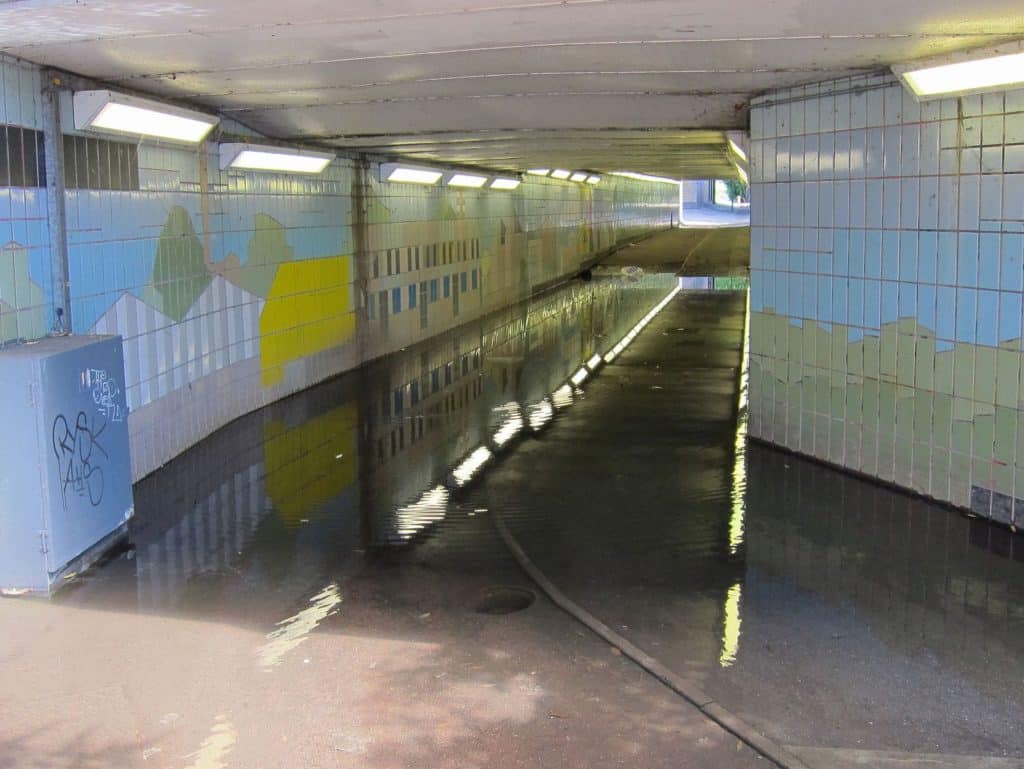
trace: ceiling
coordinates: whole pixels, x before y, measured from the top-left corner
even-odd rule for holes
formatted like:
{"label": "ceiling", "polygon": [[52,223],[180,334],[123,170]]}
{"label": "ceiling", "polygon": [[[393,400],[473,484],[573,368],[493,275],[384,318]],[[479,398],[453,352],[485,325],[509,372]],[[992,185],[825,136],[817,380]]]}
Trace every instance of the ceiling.
{"label": "ceiling", "polygon": [[310,0],[0,0],[0,51],[133,90],[215,109],[265,134],[279,139],[511,170],[554,166],[602,171],[629,170],[689,179],[731,175],[724,130],[746,128],[749,97],[767,90],[880,68],[895,62],[1024,35],[1024,7],[1019,0],[689,0],[345,0],[341,3]]}

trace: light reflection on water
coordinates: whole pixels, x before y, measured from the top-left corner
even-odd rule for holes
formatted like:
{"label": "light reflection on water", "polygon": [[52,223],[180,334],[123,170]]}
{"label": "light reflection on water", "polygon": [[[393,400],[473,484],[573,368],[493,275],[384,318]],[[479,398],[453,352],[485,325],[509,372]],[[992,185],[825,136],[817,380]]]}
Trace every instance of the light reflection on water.
{"label": "light reflection on water", "polygon": [[467,485],[494,456],[524,436],[545,430],[574,399],[572,372],[597,370],[604,354],[676,286],[674,276],[648,275],[635,282],[604,280],[573,284],[425,342],[257,412],[225,428],[136,487],[137,515],[131,532],[135,559],[93,576],[94,590],[79,591],[78,601],[103,592],[98,583],[135,581],[139,610],[188,605],[222,576],[243,573],[249,582],[307,584],[325,565],[361,548],[411,542],[447,519],[451,491]]}

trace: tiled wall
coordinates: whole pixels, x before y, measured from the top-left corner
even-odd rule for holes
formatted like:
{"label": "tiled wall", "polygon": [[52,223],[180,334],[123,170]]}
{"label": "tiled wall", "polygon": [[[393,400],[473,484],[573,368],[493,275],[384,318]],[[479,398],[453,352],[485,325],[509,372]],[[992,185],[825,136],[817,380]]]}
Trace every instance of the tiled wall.
{"label": "tiled wall", "polygon": [[[216,143],[199,149],[75,134],[69,94],[63,94],[67,239],[74,332],[119,334],[124,338],[125,372],[134,476],[140,478],[235,417],[354,366],[515,302],[539,286],[572,274],[589,256],[619,240],[669,223],[677,209],[677,188],[609,177],[598,186],[529,179],[515,192],[471,191],[380,183],[372,164],[367,178],[352,161],[337,160],[317,178],[219,170]],[[6,165],[0,164],[0,344],[38,338],[53,329],[45,176],[39,168],[42,112],[40,72],[29,65],[0,56],[0,114]],[[244,135],[248,130],[225,120],[223,130]]]}
{"label": "tiled wall", "polygon": [[577,271],[588,258],[636,234],[668,225],[678,214],[678,188],[609,176],[596,186],[526,176],[515,193],[378,183],[375,166],[371,171],[367,222],[366,254],[362,258],[365,281],[365,357],[375,357],[527,297],[538,288]]}
{"label": "tiled wall", "polygon": [[917,104],[892,76],[848,79],[769,95],[754,103],[751,116],[752,159],[751,434],[960,506],[1006,523],[1024,521],[1024,419],[1021,412],[1022,291],[1024,280],[1024,90]]}
{"label": "tiled wall", "polygon": [[50,257],[46,194],[39,181],[43,173],[40,164],[42,137],[42,102],[40,73],[34,68],[0,56],[0,341],[19,338],[30,339],[45,335],[49,331]]}

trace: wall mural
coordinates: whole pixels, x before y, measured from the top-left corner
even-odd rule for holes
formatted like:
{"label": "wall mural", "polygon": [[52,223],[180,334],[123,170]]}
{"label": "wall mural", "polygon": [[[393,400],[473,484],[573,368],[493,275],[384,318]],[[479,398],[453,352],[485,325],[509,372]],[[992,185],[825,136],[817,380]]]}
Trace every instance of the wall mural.
{"label": "wall mural", "polygon": [[45,314],[45,296],[42,286],[33,280],[30,272],[28,248],[22,244],[12,241],[0,247],[0,342],[22,338],[33,339],[44,336],[47,332]]}
{"label": "wall mural", "polygon": [[1022,326],[1024,282],[1024,90],[917,103],[892,76],[870,75],[808,87],[791,99],[782,93],[752,104],[752,186],[754,198],[751,261],[751,434],[946,501],[1007,524],[1024,523],[1024,398]]}
{"label": "wall mural", "polygon": [[[353,166],[340,159],[317,177],[217,171],[215,149],[198,150],[132,142],[132,172],[115,183],[85,164],[65,190],[71,321],[75,332],[122,335],[134,478],[141,477],[229,421],[268,402],[359,364],[527,297],[537,286],[572,273],[586,256],[635,233],[667,225],[676,206],[676,188],[608,177],[597,187],[529,178],[511,193],[382,184],[371,176],[366,202],[363,264],[354,263],[351,221]],[[0,256],[0,343],[46,336],[51,322],[50,255],[45,188],[0,187]],[[0,92],[0,121],[37,133],[41,125],[41,79],[37,68],[0,56],[0,75],[18,86]],[[357,330],[357,309],[366,327]],[[108,152],[119,142],[105,139]]]}

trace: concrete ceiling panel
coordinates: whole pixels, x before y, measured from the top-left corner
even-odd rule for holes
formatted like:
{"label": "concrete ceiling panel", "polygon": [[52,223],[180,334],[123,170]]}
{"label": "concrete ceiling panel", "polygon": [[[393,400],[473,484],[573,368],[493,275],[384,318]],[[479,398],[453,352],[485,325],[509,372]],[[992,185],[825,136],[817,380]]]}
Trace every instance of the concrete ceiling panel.
{"label": "concrete ceiling panel", "polygon": [[735,0],[731,2],[660,0],[541,0],[501,3],[490,0],[289,0],[9,0],[0,3],[0,51],[125,88],[218,110],[273,137],[501,168],[523,168],[554,163],[605,170],[620,168],[681,175],[730,173],[723,129],[744,129],[749,98],[767,90],[883,68],[897,62],[1024,35],[1024,9],[1019,0],[925,0],[901,3],[890,0]]}

